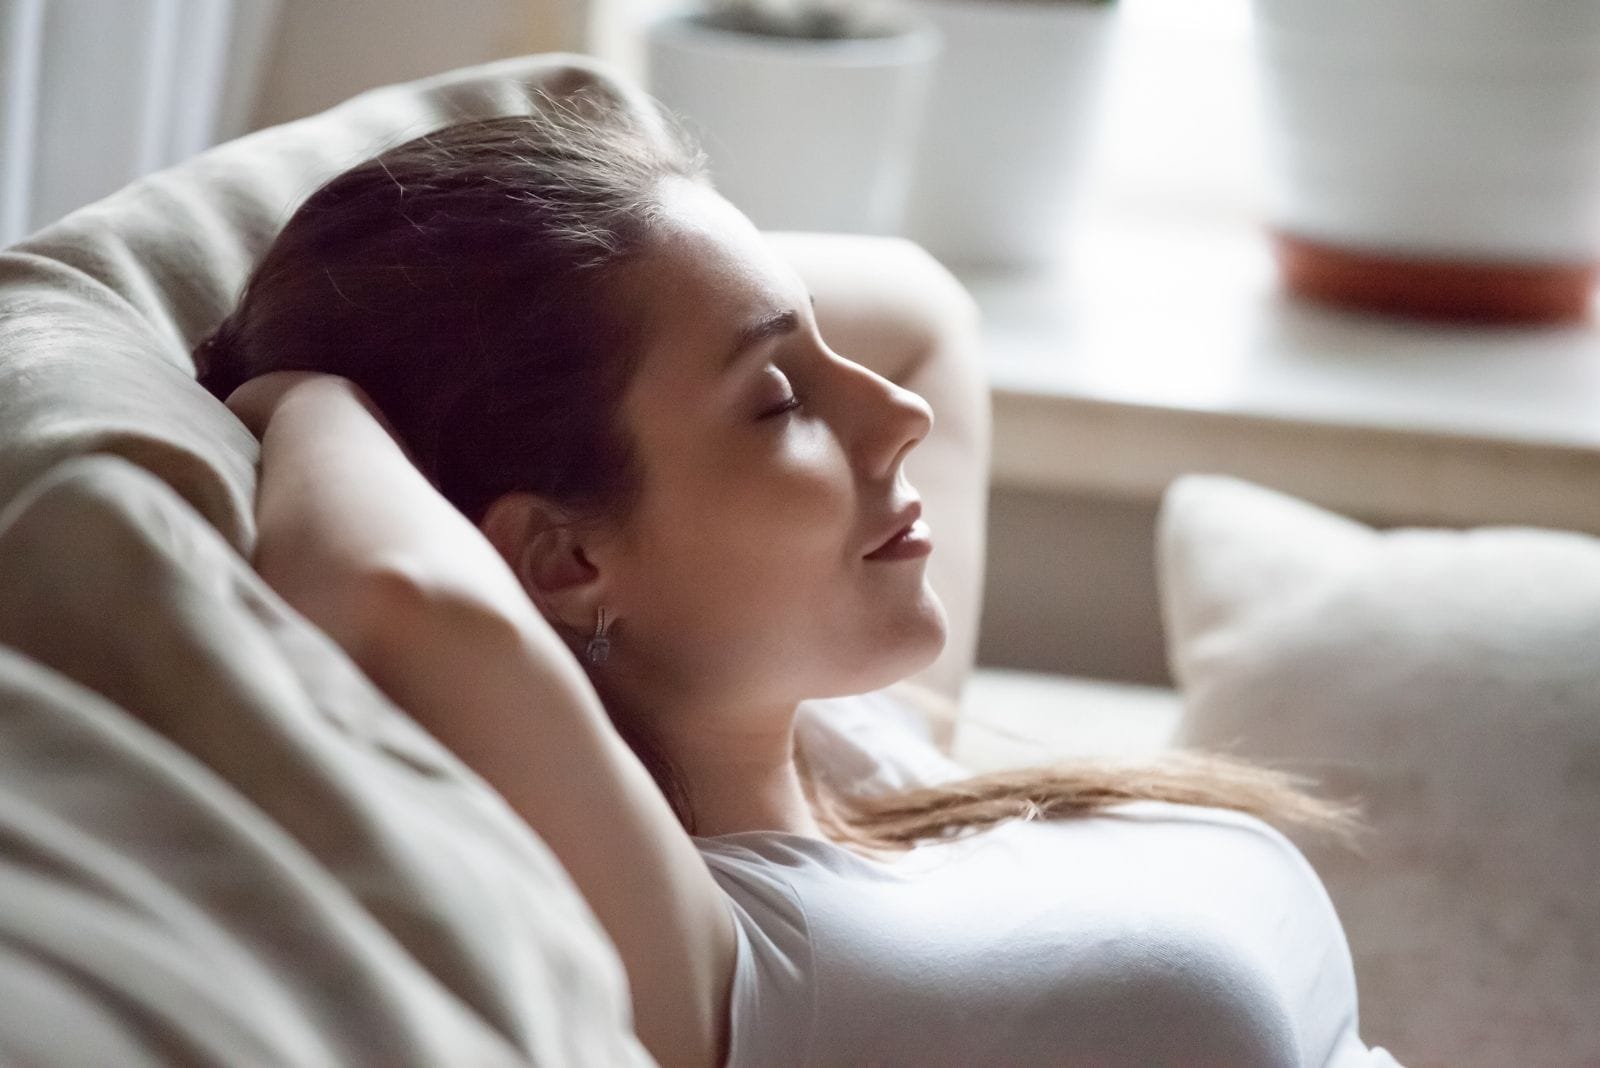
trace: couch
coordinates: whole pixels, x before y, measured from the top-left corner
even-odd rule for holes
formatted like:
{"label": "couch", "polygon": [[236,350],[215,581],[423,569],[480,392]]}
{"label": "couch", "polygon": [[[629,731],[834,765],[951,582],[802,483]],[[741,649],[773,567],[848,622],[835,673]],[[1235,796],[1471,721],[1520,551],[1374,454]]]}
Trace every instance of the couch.
{"label": "couch", "polygon": [[[188,351],[229,309],[250,267],[295,203],[327,177],[379,149],[453,120],[527,110],[533,87],[557,96],[598,80],[635,94],[604,67],[572,55],[514,59],[369,92],[321,115],[253,134],[135,183],[0,254],[0,902],[0,1062],[25,1064],[642,1064],[619,958],[552,854],[483,782],[385,699],[328,638],[288,607],[250,569],[256,440],[194,380]],[[1480,537],[1468,547],[1444,533],[1384,535],[1259,488],[1198,476],[1175,485],[1163,514],[1160,552],[1171,658],[1182,693],[985,671],[971,685],[954,755],[974,769],[1083,753],[1138,756],[1180,741],[1303,769],[1373,801],[1374,834],[1364,857],[1306,843],[1350,930],[1368,1020],[1362,1034],[1412,1065],[1600,1064],[1600,1034],[1588,1005],[1600,984],[1595,817],[1600,816],[1600,655],[1600,546],[1549,531]]]}
{"label": "couch", "polygon": [[558,96],[606,75],[582,60],[534,56],[372,92],[319,116],[243,138],[140,181],[0,254],[0,831],[0,1061],[17,1064],[420,1065],[469,1064],[623,1065],[652,1063],[632,1034],[625,980],[616,952],[552,854],[485,784],[389,703],[326,637],[289,608],[250,570],[256,439],[194,381],[188,351],[229,309],[250,267],[295,203],[324,179],[382,147],[460,118],[528,110],[531,87]]}

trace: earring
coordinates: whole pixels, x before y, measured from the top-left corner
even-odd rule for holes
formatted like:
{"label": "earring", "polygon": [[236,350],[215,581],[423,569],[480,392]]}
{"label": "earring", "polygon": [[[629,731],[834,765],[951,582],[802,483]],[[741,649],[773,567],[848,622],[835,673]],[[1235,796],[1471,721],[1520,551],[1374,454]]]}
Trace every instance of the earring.
{"label": "earring", "polygon": [[590,663],[597,666],[603,664],[609,655],[610,641],[606,634],[608,625],[604,605],[598,609],[596,630],[594,635],[587,644],[586,655]]}

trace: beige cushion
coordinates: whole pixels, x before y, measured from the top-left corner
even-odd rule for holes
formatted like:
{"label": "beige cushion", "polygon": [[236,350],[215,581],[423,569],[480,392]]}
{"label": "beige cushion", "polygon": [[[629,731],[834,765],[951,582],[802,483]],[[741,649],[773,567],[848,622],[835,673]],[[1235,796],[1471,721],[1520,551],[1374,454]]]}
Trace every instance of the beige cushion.
{"label": "beige cushion", "polygon": [[610,943],[553,855],[488,787],[389,703],[326,637],[287,607],[204,521],[161,481],[118,457],[90,457],[61,464],[0,514],[0,930],[0,1061],[33,1064],[649,1064],[631,1033],[626,979]]}
{"label": "beige cushion", "polygon": [[618,957],[562,868],[492,790],[392,706],[323,635],[286,607],[240,558],[252,550],[255,439],[193,380],[188,351],[230,308],[251,264],[295,203],[330,175],[383,147],[457,119],[527,111],[532,86],[558,94],[595,82],[637,97],[590,60],[549,55],[512,60],[369,93],[330,112],[230,143],[81,210],[0,257],[0,854],[0,1062],[35,1064],[643,1064]]}
{"label": "beige cushion", "polygon": [[1401,530],[1383,533],[1265,489],[1221,477],[1191,476],[1170,488],[1161,515],[1159,565],[1171,663],[1187,705],[1178,743],[1227,749],[1319,775],[1334,792],[1364,797],[1375,832],[1363,857],[1304,842],[1346,925],[1357,969],[1363,1035],[1411,1065],[1575,1067],[1600,1063],[1600,1017],[1593,1012],[1600,979],[1600,816],[1600,540],[1576,534],[1527,529]]}

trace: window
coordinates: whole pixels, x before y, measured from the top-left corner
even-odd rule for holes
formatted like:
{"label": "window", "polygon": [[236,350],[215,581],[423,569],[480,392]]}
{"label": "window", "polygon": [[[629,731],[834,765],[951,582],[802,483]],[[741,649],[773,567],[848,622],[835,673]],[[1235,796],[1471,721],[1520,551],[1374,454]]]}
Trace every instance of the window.
{"label": "window", "polygon": [[1253,222],[1261,218],[1264,206],[1250,34],[1250,0],[1119,0],[1121,26],[1110,67],[1099,136],[1090,158],[1083,196],[1091,211],[1170,217],[1173,222]]}

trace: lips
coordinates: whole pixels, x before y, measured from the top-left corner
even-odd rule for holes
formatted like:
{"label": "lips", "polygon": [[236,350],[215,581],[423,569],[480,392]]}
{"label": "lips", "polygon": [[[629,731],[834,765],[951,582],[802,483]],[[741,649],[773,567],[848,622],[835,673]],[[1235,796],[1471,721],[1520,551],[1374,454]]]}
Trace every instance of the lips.
{"label": "lips", "polygon": [[871,558],[887,548],[904,536],[922,515],[922,506],[920,500],[914,500],[896,514],[893,520],[894,526],[877,544],[875,548],[866,554],[866,558]]}

